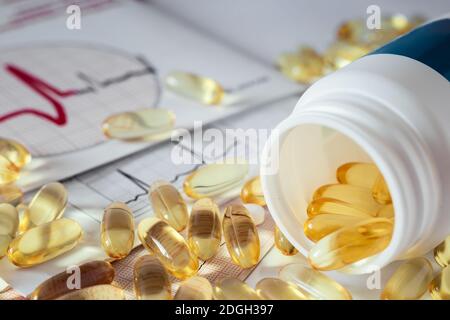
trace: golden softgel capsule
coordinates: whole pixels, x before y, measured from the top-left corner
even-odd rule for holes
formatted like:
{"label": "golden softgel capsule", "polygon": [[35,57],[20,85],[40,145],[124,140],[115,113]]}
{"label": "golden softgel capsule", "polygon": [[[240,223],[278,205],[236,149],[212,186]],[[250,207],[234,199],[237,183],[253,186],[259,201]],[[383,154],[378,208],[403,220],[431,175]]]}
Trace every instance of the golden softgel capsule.
{"label": "golden softgel capsule", "polygon": [[381,252],[389,245],[393,229],[393,224],[390,219],[382,218],[373,218],[362,222],[353,226],[346,227],[332,233],[318,241],[314,247],[309,251],[309,261],[314,268],[321,270],[335,270]]}
{"label": "golden softgel capsule", "polygon": [[147,218],[141,221],[138,227],[138,233],[140,240],[146,249],[155,254],[172,275],[180,279],[188,278],[196,274],[198,267],[198,260],[196,256],[192,254],[187,243],[179,233],[165,221],[157,218],[151,217],[153,218]]}
{"label": "golden softgel capsule", "polygon": [[167,271],[157,257],[152,255],[147,255],[139,257],[134,266],[134,289],[137,300],[169,300],[172,298],[171,293],[171,285]]}
{"label": "golden softgel capsule", "polygon": [[174,300],[213,300],[213,289],[211,284],[208,279],[199,276],[195,276],[191,278],[182,282],[180,286],[175,295]]}
{"label": "golden softgel capsule", "polygon": [[101,225],[101,243],[104,250],[110,258],[121,259],[127,256],[133,248],[135,235],[134,218],[131,209],[123,203],[119,202],[114,202],[105,209]]}
{"label": "golden softgel capsule", "polygon": [[434,249],[434,257],[436,261],[441,267],[445,267],[449,265],[450,265],[450,236],[448,236],[443,242]]}
{"label": "golden softgel capsule", "polygon": [[175,114],[169,110],[157,108],[147,108],[130,112],[126,112],[113,115],[104,120],[102,127],[103,132],[105,136],[111,139],[115,139],[127,141],[146,141],[163,139],[170,136],[171,130],[174,126],[175,122]]}
{"label": "golden softgel capsule", "polygon": [[378,203],[383,204],[387,204],[392,202],[391,196],[388,188],[383,176],[379,175],[374,184],[372,188],[372,193],[373,197]]}
{"label": "golden softgel capsule", "polygon": [[204,198],[196,201],[193,206],[189,220],[187,237],[189,246],[194,254],[202,260],[207,260],[213,257],[217,252],[219,248],[222,236],[222,229],[219,209],[215,202],[209,198]]}
{"label": "golden softgel capsule", "polygon": [[307,298],[299,288],[293,284],[287,282],[277,278],[266,278],[259,281],[256,285],[256,292],[262,299],[267,300],[307,300]]}
{"label": "golden softgel capsule", "polygon": [[258,233],[255,225],[246,208],[242,205],[234,204],[225,208],[223,220],[223,233],[228,251],[234,263],[244,268],[250,268],[258,263],[260,255],[260,243]]}
{"label": "golden softgel capsule", "polygon": [[418,299],[427,291],[429,283],[433,278],[433,269],[431,263],[425,258],[422,257],[409,260],[400,265],[393,275],[390,278],[386,284],[381,294],[381,299],[386,300],[411,300]]}
{"label": "golden softgel capsule", "polygon": [[180,95],[185,97],[207,105],[214,105],[219,104],[222,102],[225,92],[222,86],[215,80],[195,74],[184,72],[172,72],[166,76],[165,81],[166,87],[172,91]]}
{"label": "golden softgel capsule", "polygon": [[167,182],[160,179],[152,184],[149,191],[149,198],[151,205],[152,203],[153,210],[156,216],[168,222],[175,230],[180,231],[184,230],[188,222],[189,216],[187,207],[185,202],[178,190],[174,186]]}
{"label": "golden softgel capsule", "polygon": [[226,162],[224,163],[209,164],[200,168],[189,175],[184,181],[183,188],[186,195],[194,199],[199,199],[205,197],[212,197],[223,193],[239,186],[245,178],[248,172],[248,163],[238,163]]}
{"label": "golden softgel capsule", "polygon": [[14,182],[18,179],[20,175],[19,168],[16,167],[11,161],[4,157],[4,156],[0,155],[0,185],[4,184],[8,184]]}
{"label": "golden softgel capsule", "polygon": [[9,139],[0,139],[0,155],[7,159],[18,168],[20,169],[31,161],[31,155],[27,148],[20,143],[16,141]]}
{"label": "golden softgel capsule", "polygon": [[337,179],[339,183],[344,184],[348,184],[356,186],[363,187],[371,189],[375,183],[380,173],[376,165],[371,163],[351,162],[352,163],[347,163],[341,166],[337,169]]}
{"label": "golden softgel capsule", "polygon": [[82,237],[82,231],[81,227],[76,221],[66,218],[62,218],[45,224],[43,224],[28,230],[14,239],[10,244],[8,251],[8,257],[11,262],[17,266],[22,267],[28,267],[42,263],[52,259],[70,250],[76,246]]}
{"label": "golden softgel capsule", "polygon": [[214,288],[214,299],[217,300],[261,300],[261,297],[257,294],[255,290],[249,286],[244,282],[238,279],[234,278],[226,278],[219,281]]}
{"label": "golden softgel capsule", "polygon": [[[320,214],[336,214],[347,215],[364,218],[368,218],[373,217],[377,215],[377,211],[370,212],[370,211],[356,207],[352,204],[343,201],[330,198],[321,198],[314,200],[308,205],[307,210],[307,214],[310,218]],[[375,210],[378,209],[378,206]]]}
{"label": "golden softgel capsule", "polygon": [[4,203],[0,205],[0,258],[6,255],[8,247],[10,243],[15,236],[18,228],[19,223],[19,219],[18,214],[16,208],[9,204]]}
{"label": "golden softgel capsule", "polygon": [[310,83],[322,76],[324,64],[323,58],[313,49],[308,47],[302,47],[296,52],[282,54],[278,59],[277,63],[280,70],[285,76],[295,81],[303,83]]}
{"label": "golden softgel capsule", "polygon": [[290,264],[282,268],[279,274],[280,278],[285,281],[296,285],[308,299],[313,300],[351,300],[352,296],[348,290],[331,278],[322,273],[307,266],[301,263],[293,263],[295,264]]}
{"label": "golden softgel capsule", "polygon": [[396,217],[395,216],[394,208],[392,204],[388,204],[381,207],[377,214],[377,217],[392,218]]}
{"label": "golden softgel capsule", "polygon": [[59,219],[63,214],[67,204],[68,197],[67,192],[63,184],[57,182],[53,182],[43,186],[32,199],[27,209],[25,210],[23,218],[20,225],[20,231],[22,232],[37,226]]}
{"label": "golden softgel capsule", "polygon": [[50,300],[55,299],[74,290],[69,288],[75,288],[75,284],[73,280],[74,268],[78,268],[77,273],[79,276],[79,289],[96,285],[105,284],[109,284],[113,281],[115,274],[114,269],[109,262],[103,261],[91,261],[72,268],[64,271],[48,279],[39,285],[28,297],[31,300]]}
{"label": "golden softgel capsule", "polygon": [[369,217],[364,218],[357,216],[337,214],[319,214],[314,216],[307,219],[304,224],[304,233],[311,241],[316,242],[331,233],[344,227],[348,227],[363,221],[365,219],[369,219]]}
{"label": "golden softgel capsule", "polygon": [[260,178],[261,177],[257,176],[246,182],[242,188],[241,193],[241,198],[244,204],[245,203],[251,203],[256,204],[261,206],[265,206],[266,204],[262,190],[261,185]]}
{"label": "golden softgel capsule", "polygon": [[279,229],[276,225],[274,231],[274,240],[276,248],[283,254],[288,256],[295,255],[298,251],[290,242]]}
{"label": "golden softgel capsule", "polygon": [[109,284],[105,284],[101,285],[98,285],[74,291],[57,298],[57,300],[125,300],[125,295],[123,290],[119,288]]}
{"label": "golden softgel capsule", "polygon": [[446,266],[448,267],[443,268],[439,274],[432,280],[429,286],[429,290],[431,297],[435,300],[450,300],[450,266]]}
{"label": "golden softgel capsule", "polygon": [[20,188],[13,184],[7,184],[5,185],[0,185],[0,203],[7,203],[12,205],[15,206],[19,205],[23,200],[23,193]]}

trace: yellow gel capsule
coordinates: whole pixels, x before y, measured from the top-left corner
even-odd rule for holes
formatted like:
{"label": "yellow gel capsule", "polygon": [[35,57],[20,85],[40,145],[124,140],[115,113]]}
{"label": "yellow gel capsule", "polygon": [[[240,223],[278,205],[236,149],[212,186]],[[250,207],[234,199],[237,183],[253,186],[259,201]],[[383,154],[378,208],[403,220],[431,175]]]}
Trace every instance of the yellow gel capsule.
{"label": "yellow gel capsule", "polygon": [[115,139],[127,141],[146,141],[163,139],[170,136],[172,128],[174,127],[175,121],[175,114],[169,110],[157,108],[148,108],[130,112],[126,112],[113,115],[104,120],[102,127],[103,132],[105,136],[111,139]]}
{"label": "yellow gel capsule", "polygon": [[4,157],[4,156],[0,155],[0,185],[7,184],[14,182],[18,179],[20,175],[19,168],[16,167],[11,161]]}
{"label": "yellow gel capsule", "polygon": [[365,218],[356,216],[336,214],[320,214],[309,218],[305,221],[304,226],[304,233],[311,241],[316,242],[331,233],[342,228],[354,225],[368,218]]}
{"label": "yellow gel capsule", "polygon": [[245,203],[251,203],[256,204],[261,206],[265,206],[266,204],[262,190],[259,176],[257,176],[246,182],[242,188],[241,193],[241,198],[244,204]]}
{"label": "yellow gel capsule", "polygon": [[[41,283],[28,297],[31,300],[50,300],[55,299],[74,290],[68,285],[74,285],[76,284],[73,278],[73,272],[68,272],[69,269],[55,275]],[[113,281],[115,274],[115,270],[109,262],[103,261],[92,261],[79,265],[77,270],[79,277],[79,289],[102,284],[109,284]]]}
{"label": "yellow gel capsule", "polygon": [[105,209],[101,225],[101,243],[104,250],[110,258],[121,259],[127,256],[133,248],[135,233],[134,220],[131,209],[123,203],[119,202],[114,202]]}
{"label": "yellow gel capsule", "polygon": [[125,300],[125,295],[123,290],[119,288],[109,284],[104,284],[100,285],[97,285],[74,291],[57,298],[57,300]]}
{"label": "yellow gel capsule", "polygon": [[381,207],[377,214],[377,217],[390,218],[394,218],[395,214],[394,212],[394,208],[392,204],[388,204]]}
{"label": "yellow gel capsule", "polygon": [[244,268],[250,268],[258,263],[260,255],[260,242],[257,230],[255,225],[246,208],[242,205],[234,204],[225,208],[223,220],[223,233],[228,251],[234,263]]}
{"label": "yellow gel capsule", "polygon": [[391,196],[389,190],[385,181],[382,175],[379,175],[373,186],[372,191],[373,198],[379,203],[382,204],[387,204],[392,202]]}
{"label": "yellow gel capsule", "polygon": [[70,250],[76,246],[82,237],[82,228],[76,221],[66,218],[62,218],[57,220],[43,224],[28,230],[14,239],[10,244],[8,251],[8,257],[11,262],[17,266],[22,267],[30,267],[50,260]]}
{"label": "yellow gel capsule", "polygon": [[157,257],[149,255],[139,257],[134,266],[134,289],[137,300],[169,300],[172,298],[171,293],[171,285],[167,271]]}
{"label": "yellow gel capsule", "polygon": [[328,47],[324,54],[325,68],[329,71],[337,70],[347,65],[353,61],[365,55],[371,51],[372,47],[368,45],[362,44],[351,43],[339,41]]}
{"label": "yellow gel capsule", "polygon": [[219,281],[214,288],[214,299],[217,300],[261,300],[261,297],[257,294],[255,290],[249,286],[244,282],[238,279],[234,278],[226,278]]}
{"label": "yellow gel capsule", "polygon": [[20,143],[16,141],[9,139],[0,139],[0,155],[7,159],[19,169],[23,167],[31,161],[31,155],[27,148]]}
{"label": "yellow gel capsule", "polygon": [[431,263],[425,258],[417,258],[406,261],[398,267],[398,268],[390,278],[386,284],[381,294],[381,300],[412,300],[419,299],[427,290],[430,282],[433,278],[433,269]]}
{"label": "yellow gel capsule", "polygon": [[298,251],[290,242],[279,229],[276,225],[274,231],[274,240],[276,248],[283,254],[289,256],[295,255]]}
{"label": "yellow gel capsule", "polygon": [[63,214],[67,204],[68,194],[63,184],[57,182],[53,182],[43,186],[36,194],[31,201],[27,209],[25,210],[23,218],[20,225],[20,231],[22,232],[45,223],[53,221],[60,218]]}
{"label": "yellow gel capsule", "polygon": [[282,280],[296,285],[308,299],[313,300],[352,300],[352,295],[348,290],[331,278],[320,272],[300,263],[293,263],[295,264],[290,264],[282,268],[279,275]]}
{"label": "yellow gel capsule", "polygon": [[171,184],[165,181],[160,180],[152,183],[149,193],[149,198],[156,216],[168,222],[175,230],[180,231],[184,230],[188,222],[189,216],[187,207],[185,202],[178,190]]}
{"label": "yellow gel capsule", "polygon": [[360,187],[346,184],[328,184],[330,185],[325,185],[316,190],[313,196],[313,200],[316,200],[320,198],[330,198],[342,201],[350,204],[356,208],[363,211],[372,213],[376,214],[380,207],[380,204],[375,201],[373,197],[370,189]]}
{"label": "yellow gel capsule", "polygon": [[226,162],[222,163],[210,164],[200,168],[188,176],[184,182],[183,187],[185,194],[194,199],[199,199],[205,197],[212,197],[226,192],[240,185],[248,172],[248,163],[232,163]]}
{"label": "yellow gel capsule", "polygon": [[3,203],[7,203],[12,205],[13,206],[18,206],[23,200],[23,193],[20,188],[13,184],[8,184],[4,185],[0,185],[0,204]]}
{"label": "yellow gel capsule", "polygon": [[307,47],[301,47],[298,52],[282,54],[277,61],[278,67],[285,76],[295,81],[303,83],[310,83],[323,75],[323,69],[324,63],[323,59],[314,49]]}
{"label": "yellow gel capsule", "polygon": [[450,265],[450,236],[446,236],[448,237],[439,245],[434,249],[434,257],[436,261],[441,267],[445,267],[449,265]]}
{"label": "yellow gel capsule", "polygon": [[212,79],[191,73],[183,72],[172,72],[166,76],[165,83],[168,89],[180,95],[185,97],[207,105],[216,105],[222,102],[224,95],[224,89],[219,83]]}
{"label": "yellow gel capsule", "polygon": [[375,164],[369,163],[352,162],[340,166],[337,170],[337,179],[339,183],[344,184],[348,184],[361,187],[368,188],[372,188],[376,180],[380,174],[378,169]]}
{"label": "yellow gel capsule", "polygon": [[213,289],[211,283],[206,278],[195,276],[181,283],[180,286],[175,295],[174,300],[213,300]]}
{"label": "yellow gel capsule", "polygon": [[389,244],[391,238],[393,227],[391,220],[384,218],[373,218],[362,222],[353,226],[346,227],[332,233],[318,241],[314,247],[309,251],[309,260],[312,266],[319,270],[335,270],[363,259],[379,253],[385,249]]}
{"label": "yellow gel capsule", "polygon": [[151,217],[153,218],[147,218],[141,221],[138,227],[138,233],[140,240],[146,249],[155,254],[169,272],[174,276],[180,279],[186,279],[196,274],[198,267],[198,260],[196,256],[192,254],[187,243],[179,233],[165,221],[157,218]]}
{"label": "yellow gel capsule", "polygon": [[322,214],[336,214],[353,216],[355,217],[368,218],[376,216],[376,211],[372,213],[366,210],[356,207],[351,203],[346,202],[330,198],[320,198],[315,200],[314,200],[308,205],[307,210],[307,216],[312,217]]}
{"label": "yellow gel capsule", "polygon": [[287,282],[277,278],[266,278],[259,281],[256,285],[256,292],[262,299],[267,300],[306,300],[308,299],[302,291],[298,287],[293,284]]}
{"label": "yellow gel capsule", "polygon": [[208,198],[203,198],[195,202],[193,206],[189,220],[188,229],[188,236],[187,234],[188,243],[193,253],[202,260],[207,260],[213,257],[217,252],[219,248],[222,236],[222,232],[220,214],[219,208],[214,201]]}
{"label": "yellow gel capsule", "polygon": [[9,245],[12,240],[15,236],[18,228],[19,223],[19,219],[18,214],[16,208],[9,204],[3,203],[0,206],[0,258],[6,255]]}
{"label": "yellow gel capsule", "polygon": [[432,280],[429,286],[429,290],[431,297],[435,300],[450,300],[450,266],[446,266],[446,267],[442,269],[440,273]]}

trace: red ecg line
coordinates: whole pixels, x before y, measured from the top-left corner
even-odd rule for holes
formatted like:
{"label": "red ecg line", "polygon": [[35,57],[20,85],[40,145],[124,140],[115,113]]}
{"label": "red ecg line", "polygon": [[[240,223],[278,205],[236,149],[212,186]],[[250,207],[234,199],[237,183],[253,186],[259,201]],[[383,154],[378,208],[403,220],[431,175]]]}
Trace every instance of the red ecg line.
{"label": "red ecg line", "polygon": [[25,114],[30,114],[43,119],[59,126],[64,126],[67,122],[67,115],[64,106],[57,100],[52,97],[52,95],[63,98],[76,94],[78,90],[69,90],[63,91],[47,83],[43,80],[31,74],[17,66],[10,64],[5,64],[5,70],[22,82],[32,90],[52,104],[56,112],[56,116],[39,110],[27,107],[8,113],[0,115],[0,123]]}

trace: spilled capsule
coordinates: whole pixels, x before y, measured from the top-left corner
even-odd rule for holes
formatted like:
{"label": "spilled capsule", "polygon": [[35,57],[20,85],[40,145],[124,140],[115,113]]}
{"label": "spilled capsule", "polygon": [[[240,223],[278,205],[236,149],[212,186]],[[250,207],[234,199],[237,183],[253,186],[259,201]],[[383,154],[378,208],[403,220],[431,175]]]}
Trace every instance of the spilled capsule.
{"label": "spilled capsule", "polygon": [[127,256],[131,251],[133,249],[135,234],[134,220],[131,209],[123,203],[119,202],[114,202],[105,208],[101,225],[101,243],[104,250],[109,257],[116,259],[121,259]]}
{"label": "spilled capsule", "polygon": [[381,300],[412,300],[419,299],[427,291],[429,283],[433,278],[433,269],[431,263],[425,258],[419,258],[411,259],[401,264],[387,282],[381,294]]}
{"label": "spilled capsule", "polygon": [[439,245],[434,249],[434,256],[435,260],[441,267],[445,267],[449,265],[450,265],[450,236],[447,236],[445,240]]}
{"label": "spilled capsule", "polygon": [[221,280],[215,285],[214,290],[214,299],[217,300],[261,300],[261,297],[257,294],[255,290],[249,286],[244,282],[238,279],[234,278],[226,278]]}
{"label": "spilled capsule", "polygon": [[351,226],[363,221],[365,219],[369,219],[367,218],[349,215],[333,214],[319,214],[314,216],[307,219],[304,224],[304,233],[311,241],[316,242],[331,233],[344,227]]}
{"label": "spilled capsule", "polygon": [[[115,270],[109,262],[103,261],[91,261],[78,266],[77,273],[79,276],[79,281],[80,289],[102,284],[109,284],[113,281],[115,274]],[[31,300],[51,300],[59,297],[73,291],[68,285],[73,277],[73,272],[64,271],[55,275],[41,283],[40,285],[35,288],[28,298]]]}
{"label": "spilled capsule", "polygon": [[59,219],[63,214],[67,204],[68,196],[64,185],[58,182],[54,182],[45,185],[35,194],[24,213],[20,226],[20,231],[23,232],[34,227]]}
{"label": "spilled capsule", "polygon": [[150,255],[140,256],[135,263],[134,268],[134,289],[137,300],[169,300],[172,298],[171,291],[171,285],[168,274],[162,263],[160,262],[156,256]]}
{"label": "spilled capsule", "polygon": [[172,72],[166,76],[165,81],[166,87],[173,92],[185,97],[207,105],[216,105],[221,103],[224,97],[225,92],[222,86],[216,81],[212,79],[191,73],[176,71],[177,72]]}
{"label": "spilled capsule", "polygon": [[174,300],[213,300],[213,289],[211,284],[208,279],[199,276],[195,276],[191,278],[182,282],[174,297]]}
{"label": "spilled capsule", "polygon": [[281,54],[277,62],[278,67],[284,75],[292,80],[303,83],[310,83],[323,75],[324,60],[314,49],[307,47],[302,47],[296,52]]}
{"label": "spilled capsule", "polygon": [[128,141],[143,141],[163,139],[170,136],[171,130],[174,126],[175,122],[175,114],[169,110],[158,108],[149,108],[139,110],[115,114],[104,120],[102,127],[103,133],[107,138]]}
{"label": "spilled capsule", "polygon": [[247,210],[243,205],[234,204],[225,208],[223,220],[223,233],[228,251],[234,263],[244,268],[250,268],[258,263],[260,255],[260,242],[257,230],[255,225]]}
{"label": "spilled capsule", "polygon": [[351,300],[352,297],[349,291],[333,279],[320,272],[300,263],[293,263],[295,264],[290,264],[282,268],[279,275],[282,280],[296,285],[308,299],[313,300]]}
{"label": "spilled capsule", "polygon": [[115,286],[108,284],[104,284],[100,285],[97,285],[85,288],[68,293],[62,296],[57,298],[57,300],[125,300],[125,295],[123,290]]}
{"label": "spilled capsule", "polygon": [[309,261],[314,268],[320,270],[333,270],[342,268],[345,266],[379,253],[385,249],[389,244],[393,229],[393,225],[391,220],[384,218],[372,218],[374,219],[365,220],[353,226],[349,226],[336,231],[319,240],[309,252]]}
{"label": "spilled capsule", "polygon": [[208,198],[204,198],[196,201],[193,206],[189,220],[187,237],[189,245],[193,253],[202,260],[207,260],[213,257],[217,252],[219,248],[222,236],[222,230],[220,218],[220,212],[218,207],[212,199]]}
{"label": "spilled capsule", "polygon": [[364,218],[369,218],[377,215],[376,211],[371,212],[363,208],[359,208],[351,203],[348,203],[340,200],[329,198],[321,198],[314,200],[308,205],[307,210],[307,214],[310,218],[320,214],[337,214],[346,215]]}
{"label": "spilled capsule", "polygon": [[199,199],[205,197],[211,197],[225,193],[225,192],[235,188],[241,184],[248,172],[248,163],[236,163],[227,162],[223,163],[209,164],[200,168],[189,175],[184,181],[183,188],[186,195],[194,199]]}
{"label": "spilled capsule", "polygon": [[289,256],[297,254],[298,251],[290,242],[279,229],[276,225],[274,231],[274,239],[276,248],[283,254]]}
{"label": "spilled capsule", "polygon": [[18,228],[19,223],[19,219],[18,214],[16,208],[9,204],[3,203],[0,206],[0,259],[6,255],[9,245],[15,236]]}
{"label": "spilled capsule", "polygon": [[277,278],[266,278],[259,281],[256,285],[256,292],[262,299],[267,300],[307,300],[307,298],[299,288],[293,284],[287,282]]}
{"label": "spilled capsule", "polygon": [[156,216],[168,222],[175,230],[180,231],[184,230],[188,222],[189,217],[186,203],[179,192],[174,186],[167,182],[160,179],[152,184],[149,191],[149,198],[151,205],[152,203],[153,210]]}
{"label": "spilled capsule", "polygon": [[253,178],[246,182],[242,188],[241,193],[241,198],[244,204],[245,203],[249,203],[256,204],[261,206],[265,206],[266,204],[264,196],[262,190],[261,186],[260,177],[258,176]]}
{"label": "spilled capsule", "polygon": [[0,185],[13,183],[14,182],[18,179],[20,175],[19,168],[18,168],[9,160],[0,154]]}
{"label": "spilled capsule", "polygon": [[30,267],[50,260],[74,248],[78,243],[82,236],[82,228],[76,221],[66,218],[62,218],[57,220],[42,224],[26,231],[14,239],[10,244],[8,251],[8,259],[14,264],[19,267]]}
{"label": "spilled capsule", "polygon": [[23,200],[23,193],[20,189],[20,188],[13,184],[7,184],[5,185],[0,185],[0,203],[7,203],[13,205],[11,206],[16,206],[20,204]]}
{"label": "spilled capsule", "polygon": [[348,184],[352,185],[371,189],[375,183],[380,173],[376,165],[372,163],[351,162],[341,165],[337,170],[337,174],[336,174],[338,182],[342,184]]}
{"label": "spilled capsule", "polygon": [[450,266],[446,266],[446,267],[442,269],[438,275],[432,280],[429,286],[429,291],[432,298],[432,299],[437,300],[450,300]]}
{"label": "spilled capsule", "polygon": [[198,260],[196,256],[192,254],[187,243],[179,233],[165,221],[157,218],[151,217],[141,221],[138,227],[138,235],[140,240],[146,249],[155,254],[169,272],[174,276],[180,279],[186,279],[196,274],[198,267]]}
{"label": "spilled capsule", "polygon": [[382,175],[379,175],[376,180],[372,188],[372,194],[374,199],[380,204],[387,204],[392,202],[391,196],[389,190],[385,181]]}
{"label": "spilled capsule", "polygon": [[27,148],[20,143],[16,141],[10,139],[6,139],[0,138],[0,155],[4,157],[10,161],[13,165],[19,169],[23,167],[31,161],[31,155]]}

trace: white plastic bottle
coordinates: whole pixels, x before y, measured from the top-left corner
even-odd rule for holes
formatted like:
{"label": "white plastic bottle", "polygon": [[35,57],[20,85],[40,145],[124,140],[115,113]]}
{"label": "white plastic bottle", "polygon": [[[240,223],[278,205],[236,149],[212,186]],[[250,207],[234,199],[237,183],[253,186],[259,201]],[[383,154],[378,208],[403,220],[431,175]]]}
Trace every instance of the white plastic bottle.
{"label": "white plastic bottle", "polygon": [[424,254],[433,248],[450,233],[450,16],[424,25],[397,39],[387,45],[316,82],[302,96],[291,115],[277,126],[265,148],[262,159],[266,165],[278,157],[278,170],[268,173],[263,165],[261,172],[262,187],[269,210],[280,229],[299,251],[306,256],[313,243],[304,236],[302,225],[306,218],[306,208],[314,190],[320,186],[335,181],[335,171],[342,163],[358,161],[374,162],[383,174],[392,196],[395,213],[395,228],[390,245],[381,253],[352,265],[350,272],[357,274],[372,272],[374,267],[383,267],[393,261]]}

